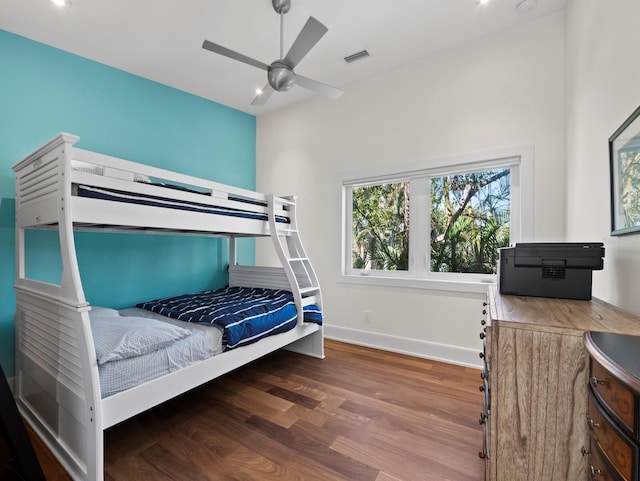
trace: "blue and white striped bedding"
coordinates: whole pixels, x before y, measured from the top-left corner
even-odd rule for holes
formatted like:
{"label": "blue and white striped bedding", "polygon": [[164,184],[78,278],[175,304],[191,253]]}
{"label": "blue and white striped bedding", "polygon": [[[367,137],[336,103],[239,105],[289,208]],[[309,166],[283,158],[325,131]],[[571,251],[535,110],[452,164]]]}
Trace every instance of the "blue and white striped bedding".
{"label": "blue and white striped bedding", "polygon": [[[141,303],[135,306],[172,318],[193,323],[217,325],[224,329],[223,342],[227,350],[255,342],[264,337],[287,331],[295,327],[297,320],[297,310],[295,306],[292,293],[288,291],[258,288],[228,287],[223,289],[204,291],[192,294],[183,295]],[[322,324],[322,314],[316,304],[304,306],[304,321]]]}
{"label": "blue and white striped bedding", "polygon": [[[78,184],[75,191],[78,196],[104,200],[175,209],[237,217],[267,221],[269,217],[265,213],[251,211],[251,205],[256,205],[267,206],[265,204],[240,198],[231,198],[230,200],[241,202],[247,205],[247,209],[239,209],[217,206],[213,206],[208,204],[187,202],[174,199],[170,199],[160,196],[154,196],[99,187],[82,185]],[[288,218],[280,216],[276,216],[276,221],[282,223],[290,223]],[[174,186],[159,184],[154,184],[160,189],[165,188],[178,189],[178,186]],[[204,195],[202,192],[192,191],[188,189],[179,189]]]}

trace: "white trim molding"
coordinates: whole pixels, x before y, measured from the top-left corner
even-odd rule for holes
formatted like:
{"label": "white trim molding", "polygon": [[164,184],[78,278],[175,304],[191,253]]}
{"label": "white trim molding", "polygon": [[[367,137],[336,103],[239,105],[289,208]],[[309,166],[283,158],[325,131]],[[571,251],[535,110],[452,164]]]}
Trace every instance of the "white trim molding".
{"label": "white trim molding", "polygon": [[324,325],[325,338],[377,349],[389,351],[462,366],[481,369],[482,363],[479,357],[480,349],[473,349],[390,335],[326,324]]}

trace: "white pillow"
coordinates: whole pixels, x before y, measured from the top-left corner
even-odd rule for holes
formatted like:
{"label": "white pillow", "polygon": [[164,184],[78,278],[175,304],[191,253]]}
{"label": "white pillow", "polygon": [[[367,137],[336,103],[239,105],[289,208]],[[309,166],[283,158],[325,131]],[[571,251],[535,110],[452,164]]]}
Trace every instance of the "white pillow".
{"label": "white pillow", "polygon": [[91,306],[91,309],[89,313],[90,319],[93,320],[101,318],[112,317],[116,317],[120,316],[119,312],[115,309],[97,306]]}
{"label": "white pillow", "polygon": [[187,337],[191,334],[189,330],[153,319],[137,317],[128,317],[120,316],[117,311],[93,307],[89,314],[98,364],[102,364],[112,361],[130,358],[153,352],[169,345],[176,341]]}

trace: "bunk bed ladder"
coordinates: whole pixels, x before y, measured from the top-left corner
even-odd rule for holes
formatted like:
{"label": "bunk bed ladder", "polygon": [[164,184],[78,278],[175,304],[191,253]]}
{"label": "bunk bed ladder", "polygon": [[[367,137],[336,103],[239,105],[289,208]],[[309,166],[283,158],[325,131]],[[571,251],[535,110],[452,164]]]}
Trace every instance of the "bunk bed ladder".
{"label": "bunk bed ladder", "polygon": [[[277,197],[270,193],[268,197],[269,213],[269,224],[272,241],[292,290],[298,313],[298,324],[301,325],[303,321],[303,307],[310,304],[315,304],[322,309],[322,300],[320,287],[316,274],[304,248],[298,232],[296,213],[296,196],[286,197]],[[288,211],[290,223],[277,222],[277,212],[283,209]]]}

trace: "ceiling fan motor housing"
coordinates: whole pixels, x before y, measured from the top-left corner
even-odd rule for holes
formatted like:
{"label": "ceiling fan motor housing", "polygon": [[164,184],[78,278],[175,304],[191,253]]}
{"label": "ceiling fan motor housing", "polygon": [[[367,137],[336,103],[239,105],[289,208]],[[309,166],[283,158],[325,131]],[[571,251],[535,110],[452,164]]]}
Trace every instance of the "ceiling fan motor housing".
{"label": "ceiling fan motor housing", "polygon": [[296,78],[295,74],[291,68],[282,61],[276,60],[269,66],[268,73],[268,82],[274,90],[280,92],[289,90],[294,86]]}

